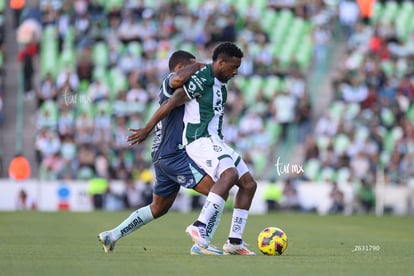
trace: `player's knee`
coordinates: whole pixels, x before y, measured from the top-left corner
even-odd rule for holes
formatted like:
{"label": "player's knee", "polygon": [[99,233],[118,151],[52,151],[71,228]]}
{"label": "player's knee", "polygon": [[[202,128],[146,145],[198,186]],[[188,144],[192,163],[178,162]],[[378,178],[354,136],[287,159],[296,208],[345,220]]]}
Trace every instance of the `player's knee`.
{"label": "player's knee", "polygon": [[231,183],[232,186],[233,184],[237,182],[238,178],[238,171],[236,167],[234,167],[234,161],[230,158],[224,158],[220,160],[217,169],[217,173],[218,171],[220,179],[225,179],[227,183]]}
{"label": "player's knee", "polygon": [[248,181],[246,187],[247,185],[246,189],[250,190],[248,191],[254,194],[256,191],[257,187],[257,183],[254,179],[250,179],[252,180]]}
{"label": "player's knee", "polygon": [[249,192],[254,194],[257,188],[257,183],[249,173],[243,175],[238,184],[239,187],[244,189]]}
{"label": "player's knee", "polygon": [[152,214],[154,218],[155,219],[160,217],[164,215],[169,212],[170,207],[168,206],[161,205],[152,203],[150,206]]}
{"label": "player's knee", "polygon": [[226,179],[226,182],[232,185],[237,182],[238,178],[238,172],[236,168],[234,167],[230,168],[229,168],[224,171],[223,172],[220,176],[220,178]]}

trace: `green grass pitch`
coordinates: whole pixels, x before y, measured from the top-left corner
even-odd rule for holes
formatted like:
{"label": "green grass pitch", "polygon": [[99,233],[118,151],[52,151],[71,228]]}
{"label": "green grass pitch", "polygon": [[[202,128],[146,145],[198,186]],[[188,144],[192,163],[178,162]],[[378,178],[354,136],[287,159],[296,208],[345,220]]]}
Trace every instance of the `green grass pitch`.
{"label": "green grass pitch", "polygon": [[[0,212],[0,275],[89,275],[227,275],[403,275],[414,275],[414,217],[336,216],[319,216],[312,214],[275,213],[264,215],[250,215],[243,238],[258,255],[254,256],[189,256],[189,250],[192,244],[184,232],[185,227],[197,217],[198,213],[183,214],[172,212],[161,218],[154,221],[121,240],[112,254],[105,254],[95,236],[101,231],[114,227],[131,212],[54,213],[42,212]],[[266,226],[276,226],[285,230],[289,239],[289,245],[284,255],[276,257],[260,255],[255,242],[258,234]],[[232,213],[223,213],[221,224],[213,241],[220,248],[227,237]]]}

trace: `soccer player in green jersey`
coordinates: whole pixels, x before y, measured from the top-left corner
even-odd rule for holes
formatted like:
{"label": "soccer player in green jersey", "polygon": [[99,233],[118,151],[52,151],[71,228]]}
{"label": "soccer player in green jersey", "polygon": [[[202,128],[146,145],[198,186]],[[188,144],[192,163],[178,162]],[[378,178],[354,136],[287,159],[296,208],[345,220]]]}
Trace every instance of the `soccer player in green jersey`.
{"label": "soccer player in green jersey", "polygon": [[229,236],[223,247],[223,251],[230,254],[247,255],[256,254],[248,249],[242,239],[243,234],[252,200],[254,196],[257,184],[249,171],[247,166],[238,153],[225,143],[222,132],[224,108],[227,98],[227,90],[226,83],[236,75],[244,54],[236,44],[225,42],[218,45],[214,50],[211,63],[197,71],[183,87],[190,101],[185,104],[183,143],[189,156],[216,182],[210,191],[198,218],[194,223],[187,227],[186,232],[192,237],[193,241],[203,247],[207,247],[212,239],[211,231],[214,227],[215,217],[220,216],[229,192],[235,182],[239,189],[236,195],[232,221]]}
{"label": "soccer player in green jersey", "polygon": [[[223,249],[226,253],[236,255],[256,255],[247,248],[242,238],[249,211],[257,186],[247,166],[238,153],[237,153],[223,141],[222,126],[224,111],[224,107],[227,97],[226,83],[237,74],[243,55],[242,51],[234,44],[225,42],[217,46],[213,52],[212,63],[205,66],[195,73],[183,87],[185,92],[176,92],[172,98],[163,108],[163,112],[157,111],[151,120],[153,124],[148,128],[150,129],[162,118],[161,113],[166,113],[185,102],[183,143],[187,153],[215,182],[207,197],[206,201],[198,218],[193,224],[187,227],[186,231],[192,238],[194,242],[203,248],[208,248],[219,222],[230,189],[236,184],[239,188],[236,195],[231,227],[228,240],[224,244]],[[129,142],[133,144],[143,142],[149,133],[144,129],[140,129],[130,136]]]}

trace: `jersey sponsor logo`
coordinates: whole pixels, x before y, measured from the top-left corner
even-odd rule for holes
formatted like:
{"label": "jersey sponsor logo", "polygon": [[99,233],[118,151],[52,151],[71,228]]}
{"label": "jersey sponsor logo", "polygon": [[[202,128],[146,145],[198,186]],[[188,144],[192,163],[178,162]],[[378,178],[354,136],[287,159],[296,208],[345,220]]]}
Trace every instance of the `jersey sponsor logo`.
{"label": "jersey sponsor logo", "polygon": [[219,216],[218,205],[216,204],[214,204],[214,206],[216,210],[213,215],[208,222],[206,229],[207,236],[210,236],[214,228],[214,226],[217,220],[218,214]]}
{"label": "jersey sponsor logo", "polygon": [[215,101],[214,108],[215,114],[221,115],[223,113],[224,109],[222,97],[222,92],[219,88],[215,93],[217,97]]}
{"label": "jersey sponsor logo", "polygon": [[143,221],[139,216],[136,218],[129,224],[121,230],[121,235],[124,236],[129,232],[136,228],[138,224],[143,224]]}
{"label": "jersey sponsor logo", "polygon": [[[188,90],[191,95],[193,98],[197,98],[201,97],[201,93],[200,92],[196,92],[197,87],[195,83],[192,81],[191,80],[188,86]],[[203,90],[201,86],[200,88],[202,90]]]}
{"label": "jersey sponsor logo", "polygon": [[196,89],[196,85],[202,91],[204,91],[203,83],[207,81],[207,79],[199,77],[200,76],[193,75],[189,85],[189,89],[193,91]]}

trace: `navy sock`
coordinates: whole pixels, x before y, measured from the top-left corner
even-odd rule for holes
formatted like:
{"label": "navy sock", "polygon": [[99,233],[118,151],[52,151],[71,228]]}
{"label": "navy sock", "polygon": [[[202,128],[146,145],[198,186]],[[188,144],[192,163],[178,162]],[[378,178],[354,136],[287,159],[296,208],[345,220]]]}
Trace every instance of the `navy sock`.
{"label": "navy sock", "polygon": [[193,224],[193,226],[199,227],[197,226],[200,226],[206,227],[206,224],[203,223],[197,220],[197,222],[196,220]]}
{"label": "navy sock", "polygon": [[242,243],[242,239],[236,238],[229,238],[229,242],[232,244],[241,244]]}

